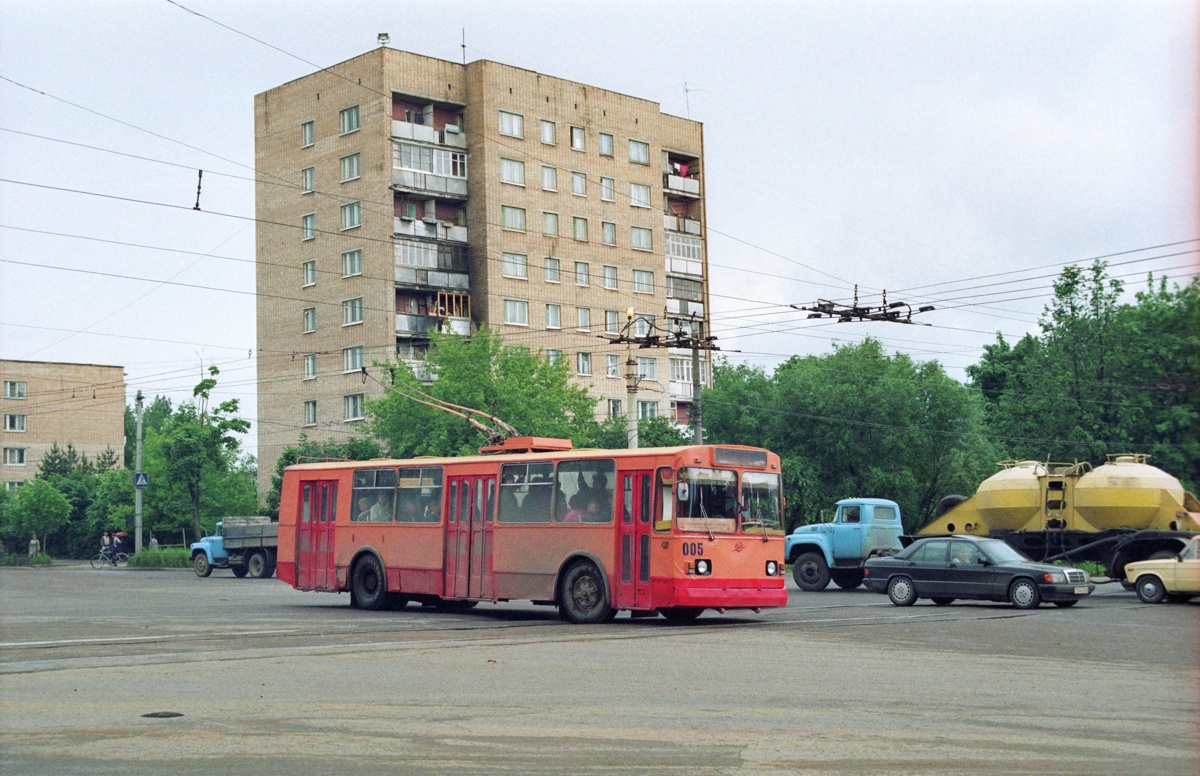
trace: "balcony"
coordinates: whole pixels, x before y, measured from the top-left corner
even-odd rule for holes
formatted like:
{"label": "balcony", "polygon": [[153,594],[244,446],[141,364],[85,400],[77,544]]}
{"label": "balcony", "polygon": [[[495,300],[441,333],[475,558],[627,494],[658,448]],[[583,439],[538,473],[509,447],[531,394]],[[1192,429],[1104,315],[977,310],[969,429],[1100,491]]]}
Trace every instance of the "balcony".
{"label": "balcony", "polygon": [[703,277],[703,262],[698,260],[678,258],[670,256],[665,256],[665,268],[668,273],[675,274],[683,274]]}
{"label": "balcony", "polygon": [[394,217],[394,234],[422,238],[468,242],[468,234],[467,227],[455,225],[451,222],[433,221],[403,217]]}
{"label": "balcony", "polygon": [[688,178],[668,173],[664,175],[664,185],[665,193],[669,195],[680,195],[697,198],[700,196],[700,183],[698,179]]}
{"label": "balcony", "polygon": [[435,316],[404,314],[396,314],[396,334],[399,336],[427,338],[432,331],[455,334],[465,336],[470,334],[470,318],[439,318]]}
{"label": "balcony", "polygon": [[666,311],[668,316],[673,315],[686,316],[690,318],[698,318],[702,319],[704,316],[704,305],[699,302],[673,298],[666,299]]}
{"label": "balcony", "polygon": [[448,125],[442,130],[436,130],[432,125],[393,120],[392,125],[392,136],[396,138],[443,145],[462,149],[466,149],[466,137],[459,127],[452,125]]}
{"label": "balcony", "polygon": [[430,192],[455,197],[467,197],[467,180],[463,178],[455,178],[410,170],[393,168],[393,184],[398,189],[422,192]]}
{"label": "balcony", "polygon": [[701,234],[700,223],[698,220],[664,214],[664,228],[669,231],[682,232],[688,234],[699,236]]}
{"label": "balcony", "polygon": [[669,386],[669,394],[672,399],[685,399],[690,401],[693,396],[693,387],[691,382],[670,381]]}
{"label": "balcony", "polygon": [[395,266],[395,282],[400,285],[444,289],[459,291],[470,291],[469,273],[419,268],[406,266]]}

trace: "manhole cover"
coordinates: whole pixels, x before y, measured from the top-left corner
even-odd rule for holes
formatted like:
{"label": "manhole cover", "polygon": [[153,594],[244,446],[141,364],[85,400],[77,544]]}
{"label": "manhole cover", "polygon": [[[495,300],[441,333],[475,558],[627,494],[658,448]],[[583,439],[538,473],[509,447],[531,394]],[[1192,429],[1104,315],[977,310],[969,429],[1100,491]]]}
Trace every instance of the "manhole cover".
{"label": "manhole cover", "polygon": [[183,716],[182,713],[170,711],[160,711],[144,714],[141,717],[148,718],[170,718]]}

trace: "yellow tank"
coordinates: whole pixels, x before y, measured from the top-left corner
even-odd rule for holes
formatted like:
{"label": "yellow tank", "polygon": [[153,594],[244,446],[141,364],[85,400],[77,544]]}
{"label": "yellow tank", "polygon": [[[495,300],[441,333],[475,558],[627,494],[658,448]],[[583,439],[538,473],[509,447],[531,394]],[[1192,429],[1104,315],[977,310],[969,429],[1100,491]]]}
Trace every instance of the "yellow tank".
{"label": "yellow tank", "polygon": [[1179,480],[1163,471],[1145,463],[1146,456],[1121,455],[1079,478],[1074,490],[1075,508],[1081,519],[1098,530],[1123,527],[1138,529],[1168,529],[1170,523],[1176,519],[1176,512],[1184,511],[1185,493]]}
{"label": "yellow tank", "polygon": [[973,500],[979,517],[976,521],[994,529],[1016,530],[1037,519],[1041,511],[1041,479],[1047,472],[1045,465],[1035,461],[1022,461],[1002,470],[981,483]]}

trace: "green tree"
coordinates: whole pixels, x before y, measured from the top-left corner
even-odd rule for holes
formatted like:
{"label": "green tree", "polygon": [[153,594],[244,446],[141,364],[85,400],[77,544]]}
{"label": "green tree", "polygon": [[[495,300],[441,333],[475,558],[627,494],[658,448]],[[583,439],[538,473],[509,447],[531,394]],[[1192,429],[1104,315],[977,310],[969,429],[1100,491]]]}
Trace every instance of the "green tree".
{"label": "green tree", "polygon": [[277,462],[275,471],[272,475],[271,488],[266,497],[266,507],[268,514],[278,519],[284,468],[297,463],[317,461],[340,460],[366,460],[383,457],[385,452],[382,446],[375,440],[362,437],[355,437],[340,442],[330,440],[318,441],[309,439],[302,433],[298,444],[284,449]]}
{"label": "green tree", "polygon": [[45,479],[38,477],[17,490],[13,505],[8,510],[15,534],[27,538],[35,531],[40,538],[43,551],[49,553],[50,536],[68,523],[72,509],[71,503]]}
{"label": "green tree", "polygon": [[[143,412],[143,435],[144,439],[149,433],[161,432],[164,426],[173,414],[172,404],[169,398],[164,396],[157,396],[148,404],[144,405]],[[136,458],[136,414],[132,407],[126,406],[124,422],[125,435],[124,464],[126,468],[133,469]]]}
{"label": "green tree", "polygon": [[210,409],[209,403],[219,370],[214,366],[209,368],[209,377],[202,379],[193,390],[194,401],[182,404],[164,425],[162,435],[162,450],[167,478],[172,482],[183,486],[188,494],[194,536],[201,536],[201,502],[207,487],[211,487],[211,477],[206,482],[206,474],[229,472],[236,460],[239,444],[235,434],[245,433],[249,428],[249,422],[237,417],[238,399],[230,399]]}
{"label": "green tree", "polygon": [[[671,424],[667,418],[660,416],[638,420],[638,444],[640,448],[659,447],[669,447],[691,444],[691,435]],[[588,446],[603,449],[625,449],[628,443],[627,421],[623,418],[610,418],[599,426],[595,435]]]}

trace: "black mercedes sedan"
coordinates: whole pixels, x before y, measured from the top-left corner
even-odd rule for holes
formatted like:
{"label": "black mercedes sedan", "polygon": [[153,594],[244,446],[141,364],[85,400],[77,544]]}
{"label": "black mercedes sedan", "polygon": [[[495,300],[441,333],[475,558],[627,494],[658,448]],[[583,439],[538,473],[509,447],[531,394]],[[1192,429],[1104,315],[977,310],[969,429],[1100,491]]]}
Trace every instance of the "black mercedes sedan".
{"label": "black mercedes sedan", "polygon": [[1071,607],[1096,589],[1084,570],[1035,562],[1001,540],[966,536],[930,537],[917,541],[895,556],[871,558],[866,562],[864,582],[870,590],[888,595],[894,605],[911,606],[918,598],[927,598],[939,605],[947,605],[958,599],[1005,601],[1020,609],[1034,609],[1044,601],[1063,607]]}

